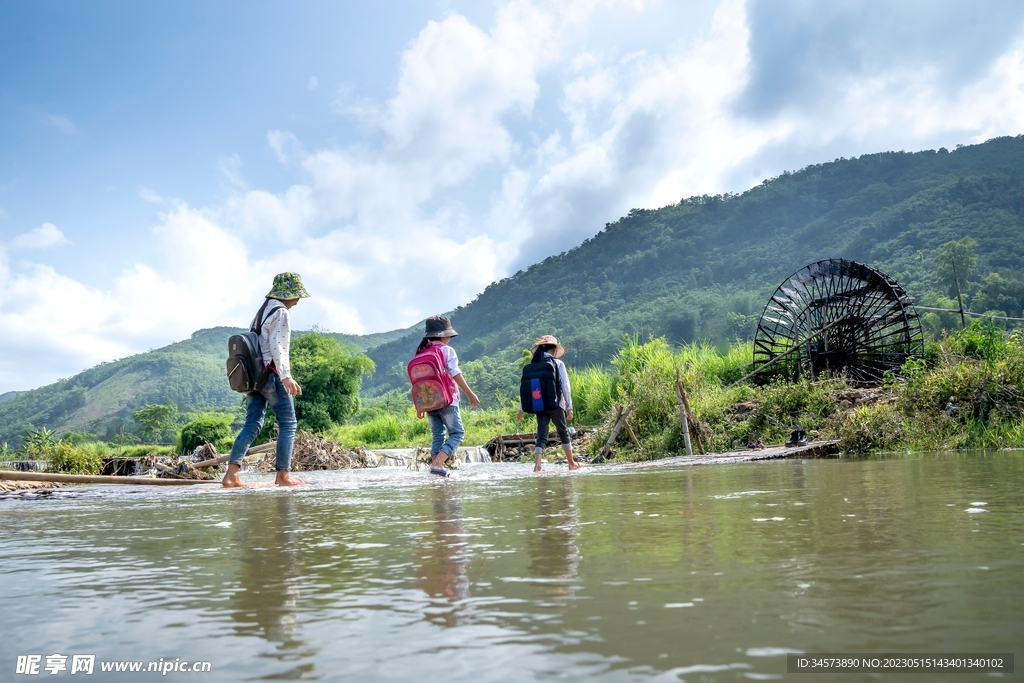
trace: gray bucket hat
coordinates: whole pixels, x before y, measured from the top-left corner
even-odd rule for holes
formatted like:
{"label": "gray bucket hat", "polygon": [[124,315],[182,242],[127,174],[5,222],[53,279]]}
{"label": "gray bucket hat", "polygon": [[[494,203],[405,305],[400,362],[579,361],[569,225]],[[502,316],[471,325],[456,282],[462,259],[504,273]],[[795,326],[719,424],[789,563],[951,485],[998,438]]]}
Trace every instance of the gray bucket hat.
{"label": "gray bucket hat", "polygon": [[450,320],[447,316],[439,315],[428,317],[425,322],[425,329],[424,338],[430,338],[432,339],[458,336],[458,333],[452,328]]}

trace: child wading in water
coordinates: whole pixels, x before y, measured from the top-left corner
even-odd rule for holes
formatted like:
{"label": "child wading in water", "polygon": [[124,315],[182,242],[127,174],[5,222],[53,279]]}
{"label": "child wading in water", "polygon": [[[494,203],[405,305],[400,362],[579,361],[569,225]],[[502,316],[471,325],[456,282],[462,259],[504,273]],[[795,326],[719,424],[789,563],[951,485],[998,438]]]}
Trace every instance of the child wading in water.
{"label": "child wading in water", "polygon": [[554,424],[567,459],[569,471],[578,469],[584,466],[574,459],[569,431],[566,422],[573,419],[571,389],[565,365],[560,359],[565,350],[553,335],[545,335],[537,340],[531,350],[532,354],[531,363],[525,367],[521,389],[521,406],[517,418],[522,421],[524,412],[537,414],[537,436],[535,444],[535,472],[542,471],[542,456],[547,443],[550,424]]}
{"label": "child wading in water", "polygon": [[425,414],[430,423],[432,433],[431,456],[431,473],[446,476],[445,462],[454,455],[465,434],[459,409],[460,397],[459,388],[466,393],[470,406],[478,406],[480,402],[478,398],[468,385],[458,366],[458,358],[455,350],[448,345],[450,340],[459,334],[451,327],[450,319],[445,316],[433,316],[425,320],[425,334],[417,349],[417,354],[431,347],[436,347],[443,358],[445,371],[457,387],[452,387],[453,397],[449,405],[436,410],[429,410]]}

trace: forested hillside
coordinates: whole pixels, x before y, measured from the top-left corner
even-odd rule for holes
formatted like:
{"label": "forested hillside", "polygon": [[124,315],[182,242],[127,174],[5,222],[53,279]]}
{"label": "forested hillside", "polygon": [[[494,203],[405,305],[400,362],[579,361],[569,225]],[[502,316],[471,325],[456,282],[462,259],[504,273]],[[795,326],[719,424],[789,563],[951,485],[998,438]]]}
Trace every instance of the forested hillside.
{"label": "forested hillside", "polygon": [[[768,296],[787,275],[818,259],[841,257],[865,262],[894,276],[919,302],[952,305],[951,255],[956,257],[968,308],[1020,316],[1024,302],[1024,135],[946,151],[890,152],[833,161],[779,176],[739,195],[693,197],[657,210],[634,210],[573,250],[550,258],[488,287],[475,301],[454,311],[452,322],[461,335],[452,343],[460,353],[467,377],[487,404],[515,394],[518,358],[536,336],[552,332],[567,344],[567,361],[578,365],[608,362],[626,335],[665,336],[672,342],[749,338]],[[418,334],[370,350],[379,370],[364,387],[364,394],[376,395],[405,384],[402,366],[414,350]],[[934,336],[953,323],[952,316],[925,314],[925,331]]]}

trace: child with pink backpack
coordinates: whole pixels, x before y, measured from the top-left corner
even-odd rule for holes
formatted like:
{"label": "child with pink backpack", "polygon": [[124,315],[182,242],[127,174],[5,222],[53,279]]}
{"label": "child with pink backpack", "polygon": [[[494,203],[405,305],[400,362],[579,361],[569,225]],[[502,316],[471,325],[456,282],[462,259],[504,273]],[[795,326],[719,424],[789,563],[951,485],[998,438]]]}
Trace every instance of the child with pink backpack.
{"label": "child with pink backpack", "polygon": [[459,408],[460,398],[459,388],[465,392],[471,406],[477,406],[480,402],[476,395],[469,387],[458,366],[458,358],[454,349],[448,345],[450,340],[459,334],[452,328],[449,318],[440,315],[427,318],[425,322],[425,333],[412,360],[407,364],[407,372],[412,385],[412,398],[418,417],[426,416],[430,423],[432,434],[430,473],[447,477],[446,461],[455,455],[465,433]]}

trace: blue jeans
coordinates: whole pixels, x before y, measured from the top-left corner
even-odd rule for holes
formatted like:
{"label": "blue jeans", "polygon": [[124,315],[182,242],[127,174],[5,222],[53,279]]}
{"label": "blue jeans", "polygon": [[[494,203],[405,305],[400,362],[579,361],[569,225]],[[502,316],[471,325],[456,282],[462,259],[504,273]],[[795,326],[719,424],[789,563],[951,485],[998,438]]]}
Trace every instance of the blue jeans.
{"label": "blue jeans", "polygon": [[[465,432],[462,422],[458,403],[439,410],[427,412],[426,415],[431,425],[432,435],[431,456],[443,451],[450,457],[454,455],[464,436]],[[445,429],[447,429],[448,436],[445,440]]]}
{"label": "blue jeans", "polygon": [[276,457],[275,470],[280,471],[289,471],[292,455],[297,422],[293,398],[287,392],[281,380],[276,373],[271,373],[265,386],[261,391],[247,395],[247,412],[245,424],[234,442],[228,463],[240,464],[251,443],[258,435],[262,429],[268,403],[273,411],[277,421],[279,433],[276,443]]}

